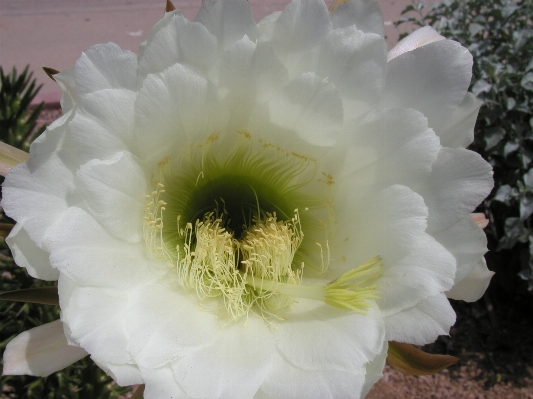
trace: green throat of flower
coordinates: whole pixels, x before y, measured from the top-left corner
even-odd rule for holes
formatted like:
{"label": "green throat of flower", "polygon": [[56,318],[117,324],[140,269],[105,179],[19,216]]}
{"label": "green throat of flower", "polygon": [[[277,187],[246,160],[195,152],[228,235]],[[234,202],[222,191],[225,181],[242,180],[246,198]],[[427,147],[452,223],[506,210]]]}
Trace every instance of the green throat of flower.
{"label": "green throat of flower", "polygon": [[233,319],[238,319],[252,311],[266,318],[277,317],[299,297],[321,301],[330,305],[364,314],[370,305],[369,299],[378,298],[376,281],[381,275],[380,257],[376,257],[353,269],[326,285],[306,285],[302,279],[304,267],[316,273],[324,272],[329,263],[329,248],[325,233],[332,220],[329,197],[333,180],[328,174],[325,179],[317,179],[316,163],[313,159],[294,153],[287,153],[278,147],[260,141],[254,148],[250,134],[241,131],[241,141],[226,157],[218,158],[220,151],[214,151],[218,136],[210,136],[206,142],[191,149],[179,160],[179,172],[172,170],[169,159],[162,160],[153,182],[153,191],[147,196],[144,231],[146,243],[155,257],[165,259],[177,270],[178,280],[181,285],[195,291],[200,299],[221,298],[224,308]]}

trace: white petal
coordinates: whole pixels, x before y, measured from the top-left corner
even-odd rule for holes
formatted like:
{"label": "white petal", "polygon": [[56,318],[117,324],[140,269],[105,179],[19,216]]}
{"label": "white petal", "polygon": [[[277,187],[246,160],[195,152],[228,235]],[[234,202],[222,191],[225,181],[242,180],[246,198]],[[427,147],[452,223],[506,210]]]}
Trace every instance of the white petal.
{"label": "white petal", "polygon": [[423,345],[434,342],[440,335],[448,335],[450,327],[455,323],[456,317],[455,313],[444,293],[431,297],[427,298],[410,308],[390,316],[384,317],[386,328],[386,337],[387,341],[395,341],[409,343],[417,345]]}
{"label": "white petal", "polygon": [[107,362],[98,358],[97,356],[91,355],[91,359],[107,374],[120,386],[128,386],[140,384],[145,383],[141,375],[141,372],[138,367],[134,364],[124,363],[126,364],[115,364]]}
{"label": "white petal", "polygon": [[[385,41],[376,34],[365,34],[354,26],[346,27],[348,28],[332,30],[319,47],[316,73],[320,76],[326,76],[342,93],[345,99],[345,113],[351,117],[355,117],[373,108],[380,100],[385,83],[386,67],[386,55],[387,47]],[[350,112],[346,112],[347,99],[355,103],[350,105]]]}
{"label": "white petal", "polygon": [[478,154],[465,149],[456,149],[442,148],[428,178],[417,191],[422,195],[430,211],[428,219],[428,231],[437,231],[450,226],[473,211],[490,192],[493,186],[492,167]]}
{"label": "white petal", "polygon": [[331,154],[328,160],[329,165],[339,165],[340,170],[335,172],[340,187],[351,187],[356,181],[358,187],[370,186],[375,187],[383,187],[393,184],[400,184],[415,187],[428,176],[440,149],[439,139],[427,125],[427,121],[421,113],[411,109],[393,109],[389,110],[371,112],[362,119],[348,122],[337,142],[335,151]]}
{"label": "white petal", "polygon": [[376,193],[365,189],[343,194],[342,202],[336,210],[345,216],[337,221],[337,236],[331,246],[336,259],[331,261],[330,266],[331,272],[337,271],[332,278],[367,261],[374,256],[381,256],[383,263],[383,275],[378,281],[380,297],[377,301],[382,313],[388,315],[414,305],[425,297],[438,294],[450,288],[453,284],[456,266],[454,257],[426,231],[427,210],[422,197],[406,187],[396,185]]}
{"label": "white petal", "polygon": [[178,361],[173,367],[176,378],[183,390],[192,397],[227,398],[250,398],[256,393],[271,368],[272,356],[275,346],[272,334],[263,320],[252,315],[246,322],[234,322],[222,327],[217,333],[217,340],[210,346],[193,353]]}
{"label": "white petal", "polygon": [[134,90],[138,89],[137,76],[137,57],[132,51],[124,50],[114,43],[106,43],[93,46],[83,53],[76,63],[74,74],[76,82],[76,91],[78,96],[80,96],[100,90],[114,88]]}
{"label": "white petal", "polygon": [[71,280],[61,274],[58,285],[61,311],[61,318],[67,328],[65,332],[69,340],[83,348],[103,364],[107,363],[122,364],[131,362],[132,356],[127,350],[128,338],[122,321],[128,302],[128,292],[121,290],[78,286]]}
{"label": "white petal", "polygon": [[275,399],[272,396],[268,395],[262,391],[260,389],[253,397],[253,399]]}
{"label": "white petal", "polygon": [[280,88],[287,82],[287,72],[269,44],[261,43],[257,45],[245,37],[236,43],[222,55],[220,62],[219,71],[219,84],[237,95],[249,95],[251,94],[259,96],[259,100],[269,97],[270,92]]}
{"label": "white petal", "polygon": [[450,227],[441,231],[432,233],[433,237],[443,245],[453,254],[456,259],[457,265],[457,269],[454,281],[456,283],[461,280],[473,270],[483,257],[487,250],[487,239],[485,234],[481,228],[468,216],[466,216]]}
{"label": "white petal", "polygon": [[487,288],[494,273],[494,272],[488,270],[485,259],[482,259],[470,273],[464,278],[454,285],[452,289],[447,292],[448,298],[470,302],[476,301],[482,297]]}
{"label": "white petal", "polygon": [[431,43],[436,41],[445,40],[445,37],[442,36],[430,26],[426,26],[416,30],[400,41],[388,52],[387,61],[389,61],[397,57],[406,52],[414,50],[420,47]]}
{"label": "white petal", "polygon": [[27,163],[29,168],[32,173],[36,171],[53,158],[61,149],[66,136],[70,135],[69,124],[76,112],[73,111],[66,113],[51,124],[47,128],[43,133],[34,140],[30,146],[30,158]]}
{"label": "white petal", "polygon": [[261,392],[272,398],[295,399],[327,399],[350,398],[358,398],[365,379],[363,367],[358,371],[353,373],[342,371],[329,369],[315,370],[305,370],[294,366],[278,355],[275,359],[273,366],[269,375],[261,387]]}
{"label": "white petal", "polygon": [[276,11],[264,17],[257,23],[258,33],[259,36],[257,41],[259,42],[268,41],[272,40],[273,32],[275,23],[283,11]]}
{"label": "white petal", "polygon": [[[404,258],[422,243],[427,242],[429,235],[425,233],[427,225],[426,219],[428,211],[421,196],[404,186],[395,185],[376,192],[370,189],[361,190],[353,189],[340,192],[336,208],[336,212],[345,216],[336,220],[338,226],[335,241],[343,242],[346,247],[339,251],[335,250],[336,257],[344,256],[346,259],[341,267],[341,262],[331,262],[331,267],[343,272],[365,262],[375,256],[381,256],[385,267]],[[357,208],[357,212],[352,211]]]}
{"label": "white petal", "polygon": [[384,342],[384,346],[382,351],[376,358],[366,365],[366,372],[365,379],[361,394],[361,398],[365,398],[368,393],[375,383],[379,381],[383,376],[383,370],[385,365],[388,352],[388,342]]}
{"label": "white petal", "polygon": [[457,106],[463,101],[471,79],[472,61],[472,56],[468,50],[455,41],[444,40],[431,43],[400,55],[389,62],[385,90],[382,104],[383,108],[413,108],[422,112],[428,119],[429,126],[439,135],[450,119]]}
{"label": "white petal", "polygon": [[139,73],[142,77],[152,73],[157,73],[177,63],[205,71],[211,67],[215,60],[217,52],[217,42],[215,37],[211,35],[205,26],[199,23],[189,21],[181,15],[176,12],[166,14],[150,31],[145,42],[141,46],[141,55],[139,61]]}
{"label": "white petal", "polygon": [[384,25],[383,16],[378,2],[374,0],[350,0],[336,8],[336,10],[331,13],[331,17],[334,28],[342,28],[354,25],[355,24],[358,29],[366,33],[373,33],[377,34],[381,37],[384,37]]}
{"label": "white petal", "polygon": [[51,264],[78,284],[83,286],[106,287],[114,289],[128,288],[153,281],[158,277],[153,270],[157,269],[157,264],[145,256],[143,246],[124,242],[109,235],[97,221],[85,211],[79,208],[71,207],[51,226],[45,239],[51,253],[50,258]]}
{"label": "white petal", "polygon": [[149,285],[136,290],[130,297],[129,306],[124,322],[127,327],[129,339],[128,348],[141,368],[158,368],[180,356],[184,356],[195,350],[210,345],[215,339],[218,330],[214,314],[200,309],[199,300],[194,292],[185,292],[179,285],[177,281],[169,276],[164,278],[168,282],[169,286],[162,283]]}
{"label": "white petal", "polygon": [[62,92],[60,103],[63,114],[66,114],[72,110],[77,102],[76,95],[76,85],[74,75],[74,68],[69,68],[59,73],[54,75],[55,80],[61,88]]}
{"label": "white petal", "polygon": [[223,51],[230,47],[233,43],[241,39],[246,35],[254,42],[257,37],[257,27],[250,8],[247,1],[243,0],[202,0],[202,5],[194,21],[202,23],[218,41],[219,51]]}
{"label": "white petal", "polygon": [[20,334],[8,343],[3,356],[4,364],[3,371],[3,375],[31,375],[45,377],[70,365],[88,355],[82,348],[68,344],[63,331],[63,323],[59,320],[31,329]]}
{"label": "white petal", "polygon": [[108,231],[112,236],[131,242],[139,242],[143,233],[143,221],[145,206],[145,196],[148,192],[148,177],[131,154],[127,152],[119,152],[112,158],[106,161],[93,160],[82,166],[77,173],[77,185],[84,200],[92,214]]}
{"label": "white petal", "polygon": [[313,144],[325,146],[333,145],[343,123],[343,115],[342,100],[338,89],[334,85],[312,73],[305,73],[290,82],[283,90],[279,99],[270,101],[271,119],[273,123],[286,128],[293,129],[303,139]]}
{"label": "white petal", "polygon": [[331,29],[331,23],[329,13],[324,2],[319,0],[293,0],[283,11],[274,24],[272,42],[277,50],[283,54],[291,54],[300,53],[308,50],[314,46],[326,36]]}
{"label": "white petal", "polygon": [[178,384],[174,376],[174,373],[170,365],[159,368],[145,368],[141,369],[142,376],[145,382],[144,399],[190,399],[189,395],[185,394]]}
{"label": "white petal", "polygon": [[370,308],[366,315],[357,314],[315,301],[299,299],[299,303],[293,304],[284,316],[286,321],[279,323],[278,328],[275,333],[278,348],[282,356],[297,367],[307,370],[334,370],[357,373],[365,363],[369,362],[381,351],[384,338],[383,332],[382,319],[376,307]]}
{"label": "white petal", "polygon": [[49,259],[49,253],[39,248],[33,240],[29,236],[20,223],[17,223],[12,230],[6,240],[6,242],[11,250],[14,260],[17,265],[25,268],[30,276],[44,280],[53,281],[59,279],[59,271],[51,266]]}
{"label": "white petal", "polygon": [[134,106],[136,98],[136,93],[128,90],[118,89],[103,90],[85,95],[80,99],[79,110],[73,118],[69,126],[72,133],[72,151],[75,155],[79,164],[83,164],[94,158],[103,160],[111,157],[119,151],[130,148],[137,149],[136,144],[132,140],[134,117]]}
{"label": "white petal", "polygon": [[66,114],[58,121],[52,125],[39,137],[32,144],[30,148],[30,158],[27,163],[20,164],[11,169],[5,179],[2,189],[2,206],[7,214],[21,224],[37,246],[46,249],[42,245],[42,240],[46,231],[53,223],[70,205],[79,201],[79,197],[75,192],[72,172],[59,157],[57,152],[61,145],[67,129],[66,123],[70,117],[70,114]]}
{"label": "white petal", "polygon": [[270,98],[273,92],[280,90],[288,81],[287,72],[269,44],[261,43],[257,46],[246,37],[236,43],[224,53],[217,68],[219,85],[230,91],[223,102],[230,104],[228,107],[232,113],[231,118],[231,123],[237,130],[246,124],[258,102],[263,102]]}
{"label": "white petal", "polygon": [[474,138],[474,129],[479,110],[483,103],[480,99],[475,98],[473,94],[468,92],[460,105],[456,108],[449,121],[439,133],[442,145],[445,146],[455,148],[465,148],[473,142]]}
{"label": "white petal", "polygon": [[193,138],[197,140],[194,145],[201,144],[209,134],[217,133],[226,122],[218,116],[226,109],[217,102],[217,96],[212,86],[205,77],[182,65],[177,64],[160,73],[149,75],[144,81],[136,102],[135,117],[136,139],[139,148],[137,156],[147,162],[155,165],[165,157],[179,151],[178,154],[190,144],[189,140]]}
{"label": "white petal", "polygon": [[390,315],[413,305],[426,297],[436,295],[447,290],[453,285],[456,266],[455,258],[441,245],[428,235],[421,235],[416,244],[412,245],[410,254],[395,262],[387,262],[385,257],[385,269],[379,283],[379,289],[380,297],[378,303],[383,315]]}

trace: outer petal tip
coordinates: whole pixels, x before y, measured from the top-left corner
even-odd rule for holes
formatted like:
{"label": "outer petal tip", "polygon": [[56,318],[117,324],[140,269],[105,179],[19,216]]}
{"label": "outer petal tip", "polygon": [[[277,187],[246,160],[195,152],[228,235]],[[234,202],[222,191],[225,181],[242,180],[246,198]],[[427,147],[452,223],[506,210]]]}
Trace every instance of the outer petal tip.
{"label": "outer petal tip", "polygon": [[29,154],[23,151],[2,142],[0,142],[0,175],[5,177],[11,168],[12,168],[20,163],[25,162],[29,159]]}
{"label": "outer petal tip", "polygon": [[463,300],[467,302],[474,302],[481,298],[486,290],[494,273],[487,268],[485,259],[482,259],[474,269],[463,279],[453,286],[454,287],[446,293],[448,298],[459,300]]}
{"label": "outer petal tip", "polygon": [[488,226],[489,222],[489,221],[485,216],[483,213],[471,213],[470,216],[473,221],[481,228],[483,229]]}
{"label": "outer petal tip", "polygon": [[69,345],[63,331],[63,326],[62,321],[59,320],[31,329],[20,334],[9,342],[4,353],[4,362],[3,375],[31,375],[45,377],[68,366],[86,356],[87,354],[82,348]]}
{"label": "outer petal tip", "polygon": [[402,54],[406,52],[411,51],[415,49],[436,41],[444,40],[446,39],[442,36],[430,26],[425,26],[415,31],[406,37],[396,44],[389,52],[387,58],[387,62],[388,62]]}

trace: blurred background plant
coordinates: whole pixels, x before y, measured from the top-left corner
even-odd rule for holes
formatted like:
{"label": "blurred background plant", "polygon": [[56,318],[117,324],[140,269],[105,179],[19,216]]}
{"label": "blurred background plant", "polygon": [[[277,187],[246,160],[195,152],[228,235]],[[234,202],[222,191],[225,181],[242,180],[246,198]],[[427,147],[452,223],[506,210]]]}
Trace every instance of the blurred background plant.
{"label": "blurred background plant", "polygon": [[[85,358],[69,367],[46,378],[24,376],[0,376],[0,383],[2,391],[2,398],[25,399],[92,399],[97,398],[108,399],[117,398],[129,391],[129,388],[120,388],[89,358]],[[0,140],[27,152],[32,141],[45,130],[46,126],[37,127],[37,119],[44,106],[43,102],[35,106],[30,104],[40,89],[26,67],[22,73],[18,74],[15,68],[6,75],[0,66]],[[59,318],[59,307],[53,306],[4,301],[0,300],[0,355],[3,359],[3,352],[8,342],[19,333],[55,320]],[[0,292],[50,285],[55,285],[55,283],[34,279],[27,274],[26,270],[15,265],[10,251],[3,238],[0,238],[0,273],[1,277]],[[15,223],[2,212],[0,218],[1,223]]]}
{"label": "blurred background plant", "polygon": [[[432,25],[443,37],[458,41],[472,53],[474,61],[472,82],[469,90],[485,103],[480,110],[475,129],[475,140],[469,148],[481,154],[494,168],[495,188],[477,211],[484,212],[490,223],[485,230],[489,239],[488,267],[496,273],[483,299],[473,306],[457,302],[453,303],[459,317],[454,337],[470,341],[487,354],[486,365],[494,371],[495,377],[519,375],[526,371],[525,363],[533,367],[533,149],[533,0],[447,0],[427,7],[424,1],[416,1],[405,9],[395,25],[418,26]],[[456,353],[458,343],[447,339],[442,339],[450,353]]]}
{"label": "blurred background plant", "polygon": [[44,103],[37,105],[30,112],[30,104],[40,89],[42,85],[36,86],[35,79],[32,79],[33,73],[28,71],[28,66],[24,69],[22,73],[18,74],[15,66],[10,73],[5,74],[0,65],[0,140],[12,146],[28,151],[33,137],[36,137],[44,131],[45,126],[35,130],[37,119],[44,107]]}

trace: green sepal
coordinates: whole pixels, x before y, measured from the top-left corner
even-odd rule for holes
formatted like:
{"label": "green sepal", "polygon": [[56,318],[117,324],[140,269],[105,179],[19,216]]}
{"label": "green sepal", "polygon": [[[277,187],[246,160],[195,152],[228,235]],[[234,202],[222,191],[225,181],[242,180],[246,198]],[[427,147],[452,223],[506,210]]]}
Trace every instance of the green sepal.
{"label": "green sepal", "polygon": [[57,285],[52,287],[45,287],[25,289],[0,293],[0,299],[5,300],[23,302],[42,304],[51,305],[59,305],[59,299]]}
{"label": "green sepal", "polygon": [[348,0],[335,0],[329,9],[329,12],[333,12],[341,5],[348,2]]}
{"label": "green sepal", "polygon": [[456,363],[460,359],[453,356],[426,353],[410,344],[390,341],[388,346],[387,363],[396,370],[406,375],[429,375],[434,374]]}
{"label": "green sepal", "polygon": [[53,68],[47,67],[42,67],[47,76],[55,82],[56,81],[54,77],[52,76],[59,73],[59,71]]}
{"label": "green sepal", "polygon": [[131,397],[131,399],[143,399],[144,389],[145,391],[145,385],[143,384],[141,385],[139,385],[139,386]]}

